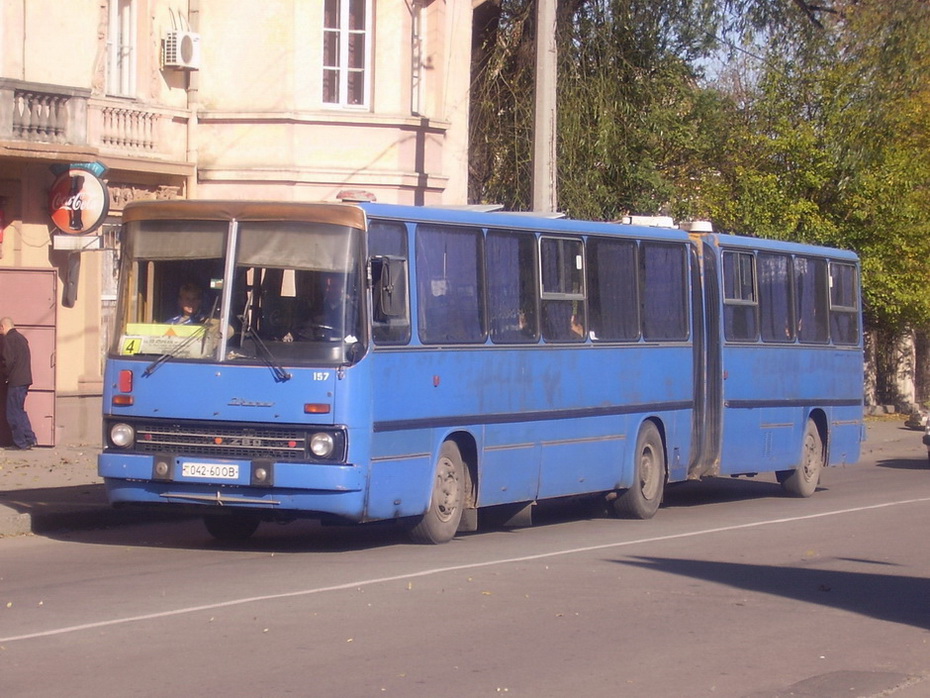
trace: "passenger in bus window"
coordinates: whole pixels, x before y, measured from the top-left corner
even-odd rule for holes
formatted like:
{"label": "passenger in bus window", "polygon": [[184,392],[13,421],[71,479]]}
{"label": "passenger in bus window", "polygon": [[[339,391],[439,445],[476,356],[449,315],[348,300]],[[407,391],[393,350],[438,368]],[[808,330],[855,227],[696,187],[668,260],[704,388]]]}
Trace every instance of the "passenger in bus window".
{"label": "passenger in bus window", "polygon": [[549,300],[543,302],[543,326],[544,338],[548,341],[576,341],[583,340],[586,335],[583,315],[572,301],[564,300]]}
{"label": "passenger in bus window", "polygon": [[206,318],[202,311],[203,293],[202,289],[194,283],[186,283],[179,289],[178,302],[179,313],[168,320],[166,324],[202,324],[206,322]]}
{"label": "passenger in bus window", "polygon": [[585,331],[582,319],[576,314],[572,314],[570,322],[570,328],[573,335],[578,338],[585,338]]}
{"label": "passenger in bus window", "polygon": [[[346,297],[346,280],[342,273],[326,273],[321,275],[318,300],[310,304],[314,306],[308,313],[299,312],[303,318],[294,322],[292,328],[283,338],[283,342],[304,341],[340,341],[348,338],[351,334],[357,311],[354,296]],[[349,318],[347,326],[346,322],[346,314]]]}

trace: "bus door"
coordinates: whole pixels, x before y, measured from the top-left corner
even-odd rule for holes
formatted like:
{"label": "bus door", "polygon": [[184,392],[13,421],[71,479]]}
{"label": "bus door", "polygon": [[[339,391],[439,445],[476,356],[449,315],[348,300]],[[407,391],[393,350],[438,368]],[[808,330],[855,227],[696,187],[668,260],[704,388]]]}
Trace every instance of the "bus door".
{"label": "bus door", "polygon": [[694,276],[693,291],[694,360],[695,402],[692,420],[692,448],[688,474],[689,480],[718,474],[721,454],[723,394],[722,355],[722,335],[720,317],[720,294],[716,246],[705,236],[700,236]]}

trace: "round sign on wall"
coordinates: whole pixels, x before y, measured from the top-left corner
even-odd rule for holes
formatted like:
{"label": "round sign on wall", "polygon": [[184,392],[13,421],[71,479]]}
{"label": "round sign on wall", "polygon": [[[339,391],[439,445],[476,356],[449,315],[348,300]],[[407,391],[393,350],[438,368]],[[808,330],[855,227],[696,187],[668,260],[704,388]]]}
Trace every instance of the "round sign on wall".
{"label": "round sign on wall", "polygon": [[73,166],[58,176],[51,188],[49,198],[50,215],[55,225],[63,232],[77,235],[93,231],[103,223],[109,211],[109,195],[106,183],[88,169]]}

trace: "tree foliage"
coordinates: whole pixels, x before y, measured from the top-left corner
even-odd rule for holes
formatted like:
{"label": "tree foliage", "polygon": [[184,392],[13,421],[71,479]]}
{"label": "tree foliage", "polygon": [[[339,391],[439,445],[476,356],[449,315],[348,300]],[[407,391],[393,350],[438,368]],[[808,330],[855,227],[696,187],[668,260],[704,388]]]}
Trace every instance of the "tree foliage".
{"label": "tree foliage", "polygon": [[930,5],[924,0],[862,0],[835,4],[828,15],[816,24],[818,34],[788,49],[776,39],[768,42],[748,92],[728,90],[733,75],[708,88],[722,90],[745,121],[746,129],[732,131],[723,142],[716,165],[721,176],[712,194],[703,200],[709,215],[723,226],[744,233],[853,248],[862,256],[866,309],[871,323],[889,330],[930,324],[930,295],[924,291],[930,276],[930,200],[927,186],[930,181],[930,113]]}
{"label": "tree foliage", "polygon": [[[862,257],[866,309],[871,324],[889,330],[930,325],[930,214],[930,2],[926,0],[723,0],[560,0],[558,7],[558,188],[560,209],[577,218],[612,219],[626,213],[666,213],[678,218],[709,217],[717,228],[735,233],[832,245],[856,250]],[[517,211],[530,208],[536,0],[501,0],[478,7],[475,26],[470,198],[475,202],[497,202]]]}
{"label": "tree foliage", "polygon": [[[688,62],[712,50],[716,12],[712,3],[695,0],[565,0],[558,5],[559,78],[558,83],[558,184],[562,209],[577,217],[609,218],[624,212],[662,208],[674,197],[676,176],[687,176],[694,167],[687,160],[698,127],[689,111],[701,103]],[[529,209],[531,197],[532,122],[534,109],[535,0],[503,0],[479,6],[475,24],[471,135],[470,199],[475,202],[498,202],[517,210]]]}

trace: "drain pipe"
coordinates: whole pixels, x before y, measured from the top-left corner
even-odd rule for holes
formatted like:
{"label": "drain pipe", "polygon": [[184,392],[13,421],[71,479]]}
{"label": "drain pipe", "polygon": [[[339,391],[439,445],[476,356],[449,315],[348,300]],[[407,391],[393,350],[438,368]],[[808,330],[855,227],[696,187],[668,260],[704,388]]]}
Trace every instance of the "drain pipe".
{"label": "drain pipe", "polygon": [[[186,161],[194,165],[193,172],[187,177],[186,188],[186,198],[191,199],[196,198],[197,192],[199,165],[198,133],[199,105],[199,70],[192,70],[188,72],[187,96],[188,120],[187,125],[187,144]],[[199,32],[200,0],[188,0],[188,22],[190,30],[194,32]]]}

